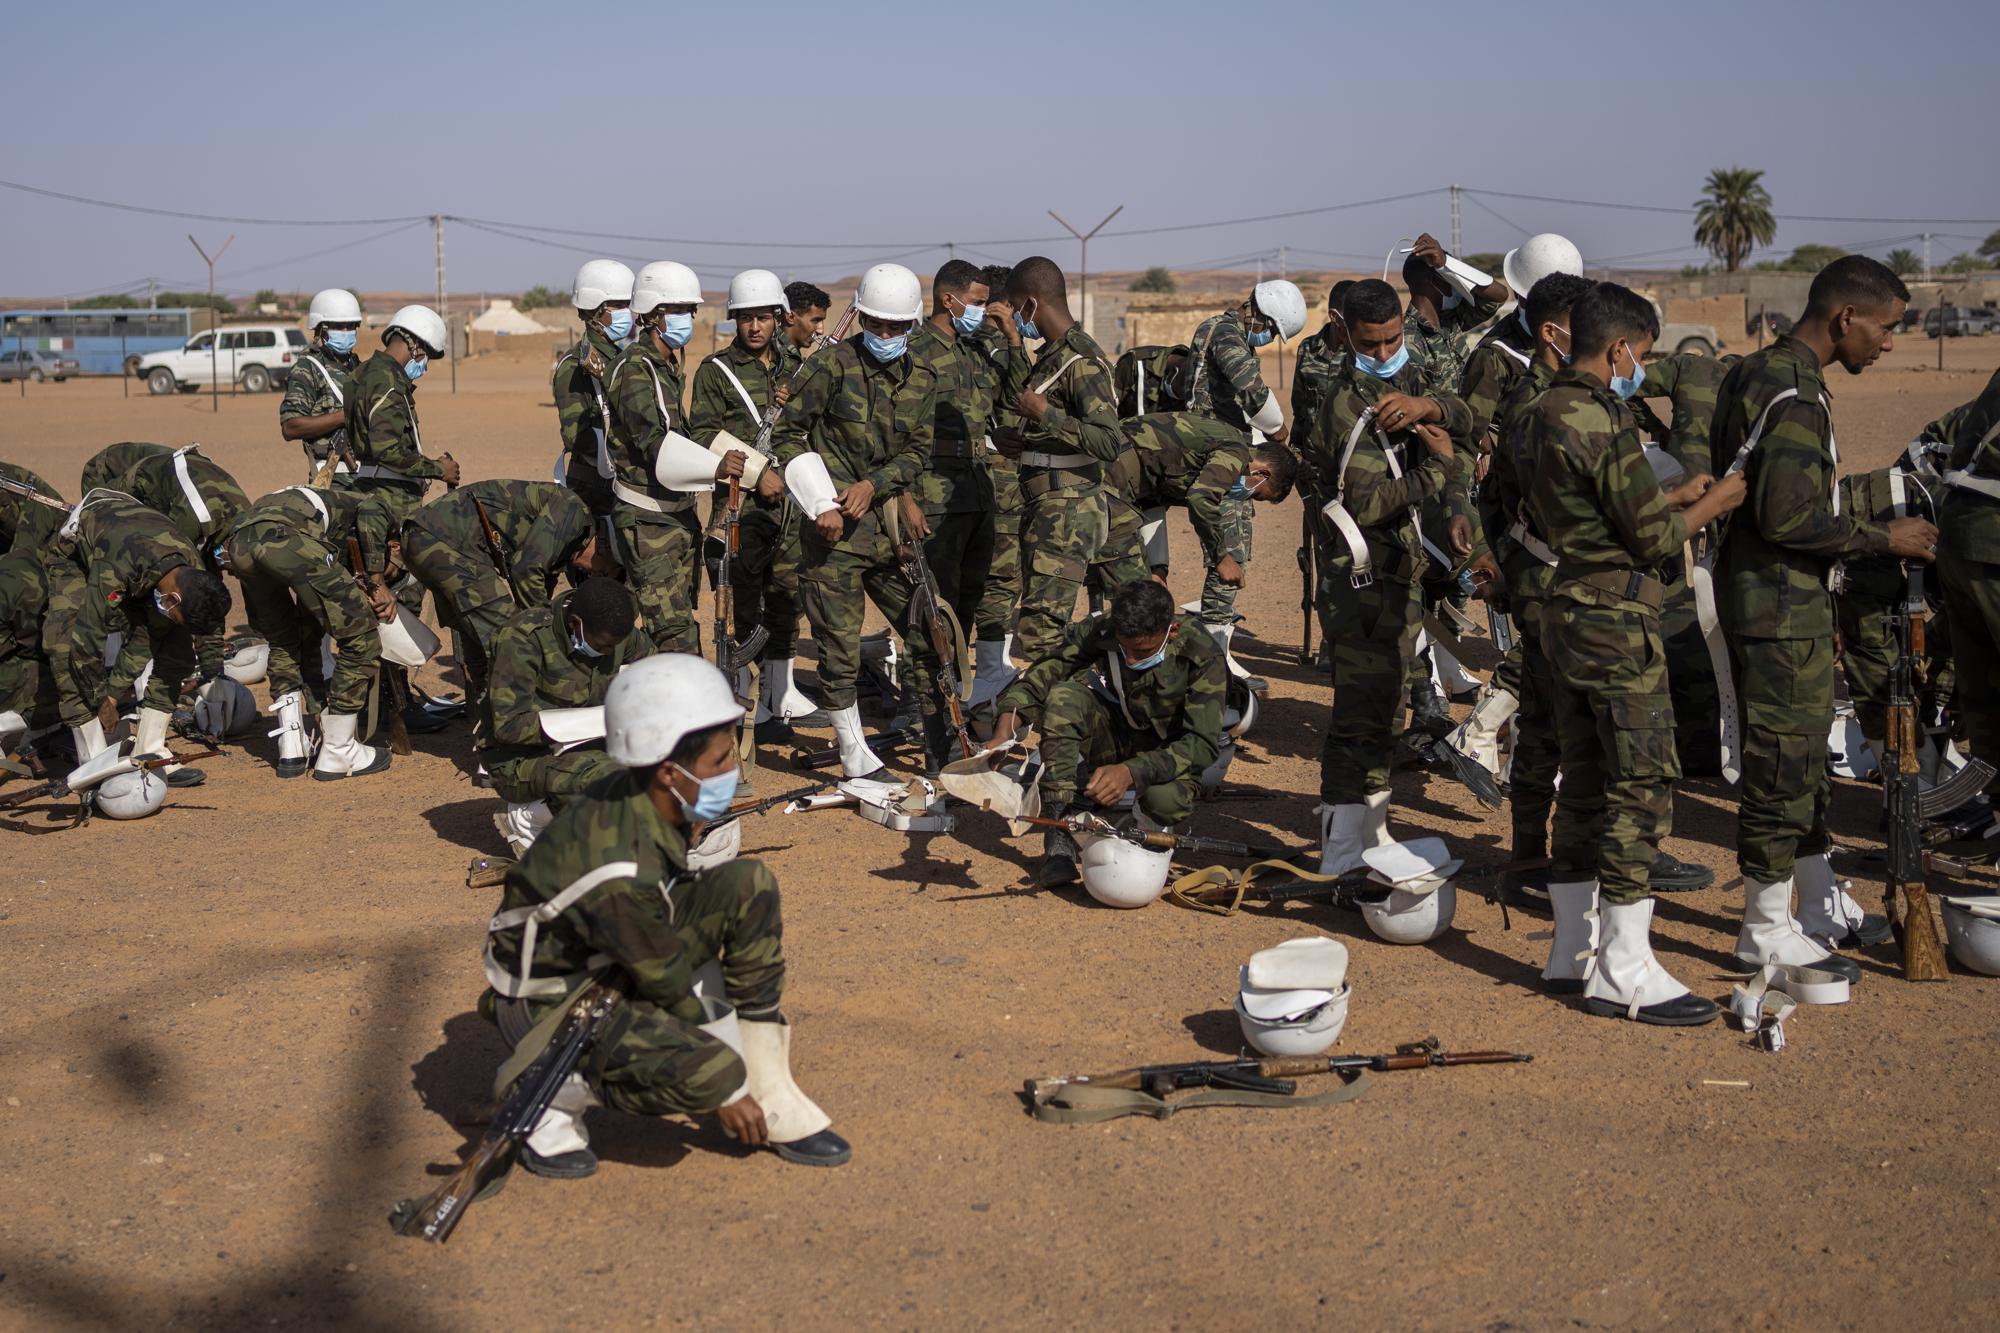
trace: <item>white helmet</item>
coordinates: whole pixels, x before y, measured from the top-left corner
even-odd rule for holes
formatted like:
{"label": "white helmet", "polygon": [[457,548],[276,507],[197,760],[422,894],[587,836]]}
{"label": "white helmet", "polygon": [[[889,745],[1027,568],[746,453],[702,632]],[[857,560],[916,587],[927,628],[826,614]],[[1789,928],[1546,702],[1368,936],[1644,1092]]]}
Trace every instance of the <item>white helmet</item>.
{"label": "white helmet", "polygon": [[790,308],[783,285],[775,274],[766,269],[751,269],[736,274],[730,282],[727,298],[727,310],[732,311],[775,307],[788,312]]}
{"label": "white helmet", "polygon": [[360,304],[352,293],[343,289],[326,289],[315,294],[309,305],[307,321],[309,329],[314,330],[325,324],[361,323],[362,315]]}
{"label": "white helmet", "polygon": [[573,307],[586,314],[596,310],[607,302],[632,300],[634,291],[634,275],[632,270],[622,262],[608,259],[592,259],[579,267],[573,285]]}
{"label": "white helmet", "polygon": [[238,643],[232,650],[223,667],[224,676],[245,685],[251,685],[263,681],[268,673],[270,646],[266,641],[257,640]]}
{"label": "white helmet", "polygon": [[605,749],[611,759],[629,768],[661,763],[687,734],[738,720],[744,711],[727,679],[715,666],[698,657],[685,654],[658,654],[628,666],[613,679],[605,698]]}
{"label": "white helmet", "polygon": [[1084,887],[1091,897],[1104,905],[1121,908],[1140,908],[1152,902],[1164,893],[1172,852],[1143,847],[1113,835],[1080,834],[1077,840],[1081,844],[1080,871]]}
{"label": "white helmet", "polygon": [[1992,896],[1955,896],[1942,897],[1948,949],[1953,959],[1971,971],[1990,976],[2000,976],[2000,899]]}
{"label": "white helmet", "polygon": [[1505,280],[1517,299],[1525,299],[1536,282],[1557,272],[1582,277],[1584,269],[1582,257],[1576,245],[1564,236],[1554,233],[1541,233],[1532,236],[1504,256],[1502,267]]}
{"label": "white helmet", "polygon": [[1235,739],[1229,730],[1231,721],[1236,716],[1232,711],[1224,710],[1224,731],[1215,760],[1203,770],[1198,779],[1198,786],[1203,796],[1213,798],[1220,790],[1235,756]]}
{"label": "white helmet", "polygon": [[165,779],[155,770],[142,769],[118,774],[97,785],[94,810],[110,819],[129,820],[143,818],[157,812],[164,804],[168,788]]}
{"label": "white helmet", "polygon": [[1415,891],[1393,888],[1384,899],[1374,902],[1362,901],[1360,909],[1368,928],[1379,938],[1391,943],[1422,944],[1438,938],[1449,928],[1455,912],[1456,893],[1455,884],[1448,880],[1437,887]]}
{"label": "white helmet", "polygon": [[914,272],[900,264],[882,263],[868,268],[859,282],[854,300],[855,307],[862,314],[889,321],[917,320],[922,314],[922,286]]}
{"label": "white helmet", "polygon": [[1275,323],[1280,340],[1287,340],[1298,335],[1304,329],[1307,318],[1307,305],[1300,289],[1289,280],[1279,279],[1259,282],[1253,290],[1253,301],[1258,312]]}
{"label": "white helmet", "polygon": [[12,749],[15,742],[23,736],[28,729],[26,721],[18,711],[8,711],[0,712],[0,749]]}
{"label": "white helmet", "polygon": [[1245,985],[1236,998],[1234,1006],[1245,1040],[1260,1053],[1277,1056],[1310,1056],[1322,1054],[1336,1042],[1347,1021],[1352,986],[1344,982],[1336,989],[1265,990]]}
{"label": "white helmet", "polygon": [[703,298],[698,276],[688,266],[672,261],[659,261],[645,265],[639,272],[632,293],[632,309],[636,315],[644,315],[664,305],[683,304],[699,304]]}
{"label": "white helmet", "polygon": [[430,356],[441,356],[447,353],[449,340],[445,322],[435,311],[425,305],[411,304],[398,309],[391,318],[385,331],[398,329],[410,335],[422,344]]}
{"label": "white helmet", "polygon": [[204,734],[225,738],[236,736],[246,731],[256,721],[258,714],[256,702],[250,691],[243,685],[225,675],[202,686],[198,692],[192,711],[195,728]]}
{"label": "white helmet", "polygon": [[709,826],[701,840],[689,848],[687,855],[687,867],[693,871],[706,870],[736,859],[741,852],[742,836],[742,820],[731,817],[718,824]]}

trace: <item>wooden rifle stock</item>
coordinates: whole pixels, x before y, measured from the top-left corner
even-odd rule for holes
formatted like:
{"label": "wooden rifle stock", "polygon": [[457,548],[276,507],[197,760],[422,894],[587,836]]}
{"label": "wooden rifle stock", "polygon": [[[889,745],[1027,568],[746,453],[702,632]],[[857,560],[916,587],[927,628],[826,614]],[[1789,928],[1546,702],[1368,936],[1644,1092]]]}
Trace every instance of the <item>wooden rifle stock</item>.
{"label": "wooden rifle stock", "polygon": [[1884,904],[1901,947],[1904,980],[1912,981],[1947,981],[1950,972],[1926,885],[1929,858],[1924,846],[1919,800],[1920,777],[1916,687],[1924,641],[1921,573],[1911,570],[1904,606],[1889,613],[1890,628],[1899,650],[1891,670],[1884,777],[1889,822]]}
{"label": "wooden rifle stock", "polygon": [[[387,698],[378,710],[388,712],[389,744],[392,754],[406,756],[413,752],[403,714],[407,701],[407,693],[397,667],[387,663],[378,663],[378,687]],[[351,569],[366,591],[372,594],[381,585],[381,580],[368,569],[357,537],[349,535],[346,540]],[[375,614],[371,602],[370,615]]]}

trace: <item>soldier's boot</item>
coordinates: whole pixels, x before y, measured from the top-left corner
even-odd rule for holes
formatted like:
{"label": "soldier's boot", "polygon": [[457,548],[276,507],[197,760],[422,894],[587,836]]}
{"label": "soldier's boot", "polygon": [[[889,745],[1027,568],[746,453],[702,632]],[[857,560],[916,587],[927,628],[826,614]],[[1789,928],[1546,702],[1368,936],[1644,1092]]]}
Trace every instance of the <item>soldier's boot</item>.
{"label": "soldier's boot", "polygon": [[383,670],[398,673],[401,683],[400,693],[410,700],[401,711],[406,731],[411,734],[433,734],[445,730],[455,712],[434,710],[425,706],[425,696],[411,685],[408,668],[385,663]]}
{"label": "soldier's boot", "polygon": [[294,690],[274,700],[273,713],[278,725],[269,735],[278,740],[277,776],[281,778],[295,778],[302,775],[309,769],[311,761],[311,743],[305,728],[302,692]]}
{"label": "soldier's boot", "polygon": [[1798,858],[1794,873],[1797,896],[1797,919],[1804,934],[1829,951],[1880,944],[1892,936],[1891,925],[1885,916],[1868,914],[1846,891],[1847,885],[1836,877],[1825,852]]}
{"label": "soldier's boot", "polygon": [[1446,743],[1461,754],[1477,763],[1497,778],[1502,770],[1500,742],[1501,731],[1519,710],[1519,700],[1514,694],[1496,685],[1487,685],[1469,717],[1447,736]]}
{"label": "soldier's boot", "polygon": [[[1073,884],[1079,880],[1078,867],[1079,851],[1068,828],[1055,827],[1044,829],[1043,854],[1035,869],[1035,880],[1039,887],[1051,889]],[[1053,820],[1060,820],[1066,817],[1069,808],[1067,802],[1055,802],[1043,806],[1042,817]]]}
{"label": "soldier's boot", "polygon": [[589,1176],[597,1169],[597,1159],[591,1150],[583,1117],[587,1109],[601,1104],[582,1077],[572,1072],[564,1082],[523,1145],[522,1165],[529,1173],[553,1179],[577,1179]]}
{"label": "soldier's boot", "polygon": [[741,1053],[747,1076],[747,1091],[763,1110],[772,1148],[785,1161],[809,1166],[836,1167],[849,1161],[853,1152],[846,1140],[830,1129],[831,1118],[795,1085],[789,1066],[790,1027],[780,1015],[767,1022],[739,1018]]}
{"label": "soldier's boot", "polygon": [[1744,879],[1744,916],[1734,956],[1744,970],[1755,971],[1772,964],[1808,966],[1844,977],[1852,987],[1861,981],[1861,968],[1851,960],[1834,955],[1804,933],[1791,911],[1794,878],[1790,876],[1769,883]]}
{"label": "soldier's boot", "polygon": [[1364,848],[1362,837],[1368,814],[1366,805],[1357,803],[1318,807],[1321,818],[1321,858],[1318,872],[1324,875],[1343,875],[1362,867],[1361,853]]}
{"label": "soldier's boot", "polygon": [[81,765],[109,747],[100,721],[94,718],[85,724],[70,728],[77,764]]}
{"label": "soldier's boot", "polygon": [[1420,680],[1409,689],[1408,700],[1410,715],[1409,729],[1411,733],[1423,735],[1435,740],[1442,740],[1455,728],[1444,702],[1431,681],[1427,678]]}
{"label": "soldier's boot", "polygon": [[1601,903],[1599,910],[1600,945],[1586,973],[1585,1008],[1594,1015],[1625,1018],[1652,1025],[1689,1026],[1704,1024],[1717,1018],[1720,1009],[1712,1002],[1693,995],[1659,964],[1650,947],[1650,927],[1655,901],[1649,897],[1632,903]]}
{"label": "soldier's boot", "polygon": [[979,639],[974,646],[975,668],[971,706],[977,708],[993,700],[1011,683],[1018,673],[1009,658],[1013,636],[1010,634],[999,640]]}
{"label": "soldier's boot", "polygon": [[795,676],[796,658],[768,659],[761,664],[764,705],[772,715],[794,727],[823,729],[832,726],[831,715],[798,689]]}
{"label": "soldier's boot", "polygon": [[361,744],[356,740],[359,718],[353,714],[327,713],[322,716],[322,742],[313,774],[315,780],[326,781],[377,773],[390,768],[391,756],[387,747],[377,748]]}
{"label": "soldier's boot", "polygon": [[889,724],[890,731],[906,732],[917,731],[922,726],[922,698],[906,672],[898,686],[897,706]]}
{"label": "soldier's boot", "polygon": [[1649,871],[1649,884],[1654,892],[1687,892],[1708,888],[1714,881],[1714,872],[1708,868],[1694,863],[1685,862],[1663,850],[1656,850]]}
{"label": "soldier's boot", "polygon": [[923,714],[922,722],[926,776],[936,780],[944,766],[958,757],[954,752],[954,732],[942,708]]}
{"label": "soldier's boot", "polygon": [[1433,643],[1429,649],[1433,679],[1438,690],[1449,699],[1459,702],[1475,697],[1483,687],[1483,682],[1468,673],[1456,657],[1441,645]]}
{"label": "soldier's boot", "polygon": [[1230,650],[1236,627],[1235,623],[1205,623],[1204,627],[1222,652],[1224,662],[1229,674],[1243,681],[1248,688],[1259,694],[1267,692],[1268,684],[1264,678],[1251,674],[1235,660]]}
{"label": "soldier's boot", "polygon": [[[166,756],[172,753],[166,741],[166,730],[172,715],[164,710],[142,707],[138,714],[135,729],[134,755]],[[160,770],[169,788],[183,788],[199,786],[205,781],[205,774],[201,769],[171,763]]]}
{"label": "soldier's boot", "polygon": [[516,860],[521,859],[538,836],[553,820],[553,812],[544,800],[523,803],[509,802],[503,812],[495,815],[493,821],[496,829],[509,844]]}
{"label": "soldier's boot", "polygon": [[829,716],[836,736],[843,776],[850,779],[868,777],[884,768],[884,763],[869,747],[862,725],[858,705],[851,704],[844,708],[832,711]]}
{"label": "soldier's boot", "polygon": [[1597,879],[1548,884],[1548,895],[1554,926],[1548,957],[1541,974],[1544,993],[1558,997],[1583,993],[1590,964],[1599,944],[1599,885]]}

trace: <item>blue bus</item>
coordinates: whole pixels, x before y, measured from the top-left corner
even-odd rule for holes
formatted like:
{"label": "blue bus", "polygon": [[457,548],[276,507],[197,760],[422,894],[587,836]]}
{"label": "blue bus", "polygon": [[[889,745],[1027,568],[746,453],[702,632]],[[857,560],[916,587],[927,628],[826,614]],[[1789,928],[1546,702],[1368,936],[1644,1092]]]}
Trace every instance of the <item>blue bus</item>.
{"label": "blue bus", "polygon": [[184,308],[159,309],[138,308],[74,310],[0,310],[0,335],[9,351],[18,343],[25,350],[50,350],[74,357],[82,374],[121,374],[124,363],[134,363],[140,355],[183,346],[195,332],[208,326],[207,311]]}

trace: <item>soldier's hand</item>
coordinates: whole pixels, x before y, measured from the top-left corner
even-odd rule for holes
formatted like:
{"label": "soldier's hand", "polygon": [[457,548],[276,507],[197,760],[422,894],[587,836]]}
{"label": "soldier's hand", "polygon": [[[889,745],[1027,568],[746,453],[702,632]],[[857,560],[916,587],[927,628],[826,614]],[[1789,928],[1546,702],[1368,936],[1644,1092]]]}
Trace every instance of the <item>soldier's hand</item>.
{"label": "soldier's hand", "polygon": [[1281,446],[1288,445],[1290,437],[1290,423],[1281,423],[1275,430],[1266,433],[1267,441]]}
{"label": "soldier's hand", "polygon": [[875,497],[875,487],[871,480],[862,479],[851,484],[837,495],[841,512],[847,517],[858,521],[865,516]]}
{"label": "soldier's hand", "polygon": [[926,540],[932,533],[921,507],[912,495],[906,492],[897,497],[900,522],[905,536],[919,541]]}
{"label": "soldier's hand", "polygon": [[1938,531],[1929,521],[1920,518],[1908,517],[1890,521],[1888,528],[1891,553],[1906,559],[1934,560]]}
{"label": "soldier's hand", "polygon": [[1709,473],[1699,473],[1689,478],[1681,485],[1667,492],[1666,498],[1671,509],[1683,510],[1704,496],[1715,484],[1715,478]]}
{"label": "soldier's hand", "polygon": [[396,619],[397,604],[393,593],[386,584],[378,584],[368,590],[367,598],[379,622],[388,623]]}
{"label": "soldier's hand", "polygon": [[821,538],[829,545],[836,544],[841,540],[844,534],[844,522],[843,511],[837,506],[825,511],[812,522]]}
{"label": "soldier's hand", "polygon": [[1025,449],[1025,437],[1019,429],[1014,427],[1002,427],[993,431],[991,435],[996,451],[1010,459],[1018,459]]}
{"label": "soldier's hand", "polygon": [[118,725],[120,714],[118,702],[115,698],[107,697],[102,702],[97,712],[97,718],[107,742]]}
{"label": "soldier's hand", "polygon": [[723,483],[741,478],[744,473],[745,456],[742,451],[733,449],[726,453],[717,470],[716,481]]}
{"label": "soldier's hand", "polygon": [[779,383],[773,391],[773,403],[776,408],[781,409],[785,406],[789,399],[791,391],[791,384],[789,378]]}
{"label": "soldier's hand", "polygon": [[1488,476],[1492,462],[1492,455],[1488,453],[1481,453],[1475,463],[1475,481],[1484,481]]}
{"label": "soldier's hand", "polygon": [[769,1144],[769,1131],[763,1111],[754,1097],[746,1095],[738,1100],[720,1108],[717,1113],[724,1132],[732,1138],[749,1146],[761,1147]]}
{"label": "soldier's hand", "polygon": [[765,501],[776,501],[784,496],[784,484],[781,470],[773,465],[765,469],[756,484],[756,492]]}
{"label": "soldier's hand", "polygon": [[1096,768],[1084,789],[1084,794],[1093,801],[1101,805],[1110,805],[1120,800],[1134,784],[1130,767],[1122,763]]}
{"label": "soldier's hand", "polygon": [[1375,406],[1375,421],[1383,430],[1392,432],[1410,429],[1420,423],[1440,419],[1443,411],[1437,403],[1429,399],[1391,391],[1379,399]]}
{"label": "soldier's hand", "polygon": [[1020,731],[1022,720],[1021,715],[1015,711],[1009,711],[999,716],[988,742],[989,746],[998,747],[1006,744]]}
{"label": "soldier's hand", "polygon": [[1447,253],[1438,240],[1427,232],[1417,237],[1413,247],[1413,254],[1434,269],[1443,267]]}
{"label": "soldier's hand", "polygon": [[1016,407],[1021,414],[1029,419],[1038,423],[1042,421],[1048,408],[1048,403],[1045,396],[1032,390],[1022,390],[1016,397]]}
{"label": "soldier's hand", "polygon": [[1449,433],[1440,426],[1426,423],[1413,427],[1413,432],[1429,452],[1441,458],[1448,459],[1454,457],[1454,447]]}
{"label": "soldier's hand", "polygon": [[1012,346],[1019,347],[1023,342],[1014,322],[1012,305],[1003,299],[990,296],[986,309],[986,322],[997,328]]}
{"label": "soldier's hand", "polygon": [[1473,534],[1469,518],[1461,514],[1456,514],[1449,517],[1446,528],[1449,546],[1453,555],[1461,557],[1469,555],[1473,548]]}
{"label": "soldier's hand", "polygon": [[1244,582],[1244,575],[1241,566],[1233,557],[1225,555],[1215,564],[1215,573],[1218,581],[1229,587],[1242,587]]}
{"label": "soldier's hand", "polygon": [[461,471],[458,463],[447,453],[441,458],[442,478],[448,488],[453,488],[459,485],[461,476]]}

